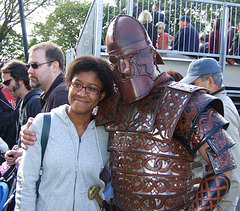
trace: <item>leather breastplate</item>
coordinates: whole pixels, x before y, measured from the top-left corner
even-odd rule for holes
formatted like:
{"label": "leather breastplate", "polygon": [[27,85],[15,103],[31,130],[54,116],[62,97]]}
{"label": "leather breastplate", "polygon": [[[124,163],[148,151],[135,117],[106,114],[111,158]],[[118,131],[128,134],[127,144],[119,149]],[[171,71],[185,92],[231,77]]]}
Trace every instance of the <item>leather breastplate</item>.
{"label": "leather breastplate", "polygon": [[[200,88],[179,83],[167,81],[164,77],[160,77],[161,82],[156,85],[148,96],[131,104],[126,103],[120,96],[115,96],[102,106],[100,106],[96,120],[96,125],[105,125],[106,130],[110,132],[109,139],[108,149],[111,153],[110,160],[110,166],[112,174],[112,184],[114,191],[114,201],[122,210],[180,210],[187,207],[195,193],[197,186],[201,181],[202,175],[194,175],[195,170],[199,167],[198,172],[203,172],[202,165],[200,162],[193,162],[195,152],[188,147],[187,144],[175,138],[175,130],[179,129],[179,125],[189,124],[189,121],[184,123],[184,114],[190,112],[194,108],[196,112],[193,116],[193,119],[198,118],[206,107],[215,100],[207,100],[205,104],[196,108],[189,106],[194,99]],[[186,134],[193,129],[184,127]],[[218,109],[221,110],[221,104]]]}
{"label": "leather breastplate", "polygon": [[108,149],[111,153],[110,162],[110,166],[112,174],[112,183],[114,190],[114,199],[116,204],[123,210],[179,210],[189,205],[191,199],[194,195],[194,184],[199,183],[199,179],[193,180],[191,174],[193,167],[191,162],[193,158],[186,148],[177,140],[173,138],[173,133],[180,117],[191,96],[191,92],[182,92],[178,90],[172,82],[169,82],[169,86],[163,85],[156,86],[148,96],[132,104],[128,104],[118,97],[111,101],[116,105],[103,109],[109,113],[109,109],[116,108],[113,115],[111,115],[107,121],[104,117],[101,121],[105,123],[106,130],[110,132]]}

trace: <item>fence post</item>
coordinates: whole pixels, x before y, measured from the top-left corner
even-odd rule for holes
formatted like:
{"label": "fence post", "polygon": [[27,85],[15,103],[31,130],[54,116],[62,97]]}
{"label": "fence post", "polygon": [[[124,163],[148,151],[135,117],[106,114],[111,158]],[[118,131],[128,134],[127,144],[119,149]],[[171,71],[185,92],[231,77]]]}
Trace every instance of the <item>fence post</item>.
{"label": "fence post", "polygon": [[133,0],[129,0],[127,1],[126,2],[126,14],[130,16],[134,15],[133,14]]}
{"label": "fence post", "polygon": [[225,70],[225,66],[227,47],[228,28],[228,24],[229,10],[228,5],[227,7],[226,3],[223,3],[223,20],[221,29],[221,33],[220,34],[224,36],[221,36],[221,43],[219,64],[222,66],[222,71],[224,77]]}
{"label": "fence post", "polygon": [[102,29],[103,17],[103,0],[98,0],[94,3],[98,2],[97,3],[96,20],[97,20],[96,25],[95,42],[95,50],[94,55],[96,56],[100,56],[101,48]]}
{"label": "fence post", "polygon": [[22,0],[18,0],[19,7],[19,11],[21,20],[22,33],[23,39],[24,50],[25,56],[25,62],[28,63],[28,43],[27,39],[26,26],[25,22],[24,9],[23,2]]}

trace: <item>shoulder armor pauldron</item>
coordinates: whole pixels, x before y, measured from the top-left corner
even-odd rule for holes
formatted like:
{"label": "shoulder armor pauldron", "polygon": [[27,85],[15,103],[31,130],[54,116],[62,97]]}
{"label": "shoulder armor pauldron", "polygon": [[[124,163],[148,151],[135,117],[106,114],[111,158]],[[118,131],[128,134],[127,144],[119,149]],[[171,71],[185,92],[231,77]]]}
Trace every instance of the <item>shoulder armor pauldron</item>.
{"label": "shoulder armor pauldron", "polygon": [[170,88],[176,89],[180,91],[192,93],[202,90],[208,91],[208,89],[201,87],[192,85],[188,85],[188,84],[176,82],[173,82],[167,86]]}
{"label": "shoulder armor pauldron", "polygon": [[229,123],[217,112],[212,108],[210,108],[202,113],[202,115],[200,116],[192,134],[190,141],[190,146],[194,153],[206,142],[207,142],[209,146],[206,150],[213,169],[216,174],[219,174],[235,168],[236,166],[234,162],[234,159],[230,150],[230,149],[235,143],[223,128],[223,127]]}
{"label": "shoulder armor pauldron", "polygon": [[210,147],[207,149],[207,153],[215,173],[218,174],[235,168],[234,160],[232,155],[230,149],[235,143],[234,142],[224,129],[226,129],[229,123],[224,119],[222,115],[215,110],[217,109],[221,111],[222,104],[220,100],[210,95],[198,93],[196,93],[189,103],[179,121],[175,131],[174,137],[183,143],[190,153],[194,155],[201,146],[206,142],[207,142]]}
{"label": "shoulder armor pauldron", "polygon": [[224,129],[220,128],[217,132],[207,139],[207,143],[208,143],[210,147],[209,146],[206,150],[213,169],[216,175],[233,169],[236,168],[236,164],[235,164],[233,156],[230,149],[235,143],[227,133]]}
{"label": "shoulder armor pauldron", "polygon": [[[196,143],[199,143],[199,140],[204,141],[205,143],[208,132],[211,136],[211,132],[213,135],[213,130],[208,131],[205,130],[201,125],[201,129],[204,129],[200,134],[196,135],[196,140],[193,141],[191,137],[193,133],[197,134],[196,127],[196,125],[199,120],[200,116],[204,117],[203,112],[209,108],[213,108],[219,112],[223,112],[223,106],[221,100],[213,96],[199,92],[195,92],[192,97],[185,109],[180,119],[176,128],[174,136],[184,144],[189,150],[192,154],[195,154],[198,149],[198,147],[196,147]],[[214,131],[216,131],[221,127],[227,127],[227,123],[225,119],[219,114],[215,111],[214,115],[218,115],[220,116],[214,118],[215,120],[216,121],[211,124],[215,128]],[[208,115],[207,113],[204,115]],[[204,121],[207,121],[207,117],[206,120]]]}

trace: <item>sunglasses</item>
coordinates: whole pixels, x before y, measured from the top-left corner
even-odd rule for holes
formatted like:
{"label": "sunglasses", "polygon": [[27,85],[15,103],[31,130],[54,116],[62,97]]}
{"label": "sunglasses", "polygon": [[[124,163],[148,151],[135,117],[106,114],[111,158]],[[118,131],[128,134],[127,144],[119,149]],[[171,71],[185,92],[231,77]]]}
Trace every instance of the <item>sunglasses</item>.
{"label": "sunglasses", "polygon": [[26,65],[28,69],[31,67],[34,69],[38,69],[38,67],[44,64],[46,64],[54,62],[55,61],[47,61],[49,62],[39,63],[34,63],[28,64]]}
{"label": "sunglasses", "polygon": [[9,86],[10,83],[13,78],[12,78],[10,79],[9,79],[5,81],[2,82],[3,85],[8,86]]}

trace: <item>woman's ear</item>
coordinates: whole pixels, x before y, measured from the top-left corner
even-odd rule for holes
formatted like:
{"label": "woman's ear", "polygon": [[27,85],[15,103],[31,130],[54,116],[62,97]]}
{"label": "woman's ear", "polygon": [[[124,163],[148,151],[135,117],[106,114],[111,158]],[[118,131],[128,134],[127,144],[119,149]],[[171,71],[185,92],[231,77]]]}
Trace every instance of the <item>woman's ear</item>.
{"label": "woman's ear", "polygon": [[106,91],[105,91],[101,93],[100,97],[100,101],[102,101],[106,95]]}

